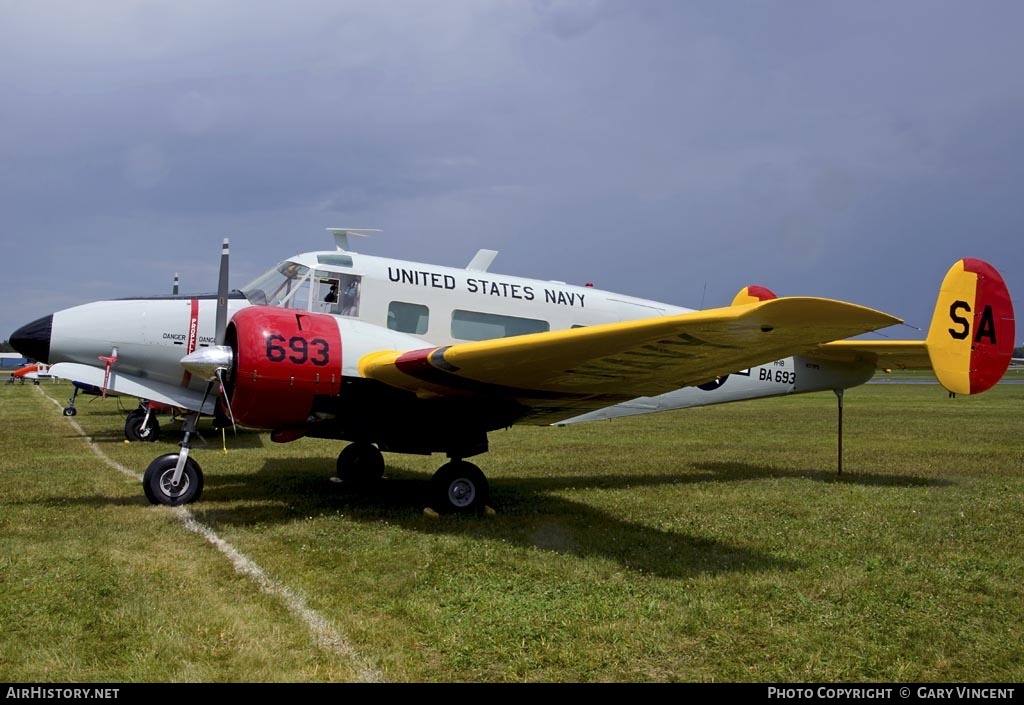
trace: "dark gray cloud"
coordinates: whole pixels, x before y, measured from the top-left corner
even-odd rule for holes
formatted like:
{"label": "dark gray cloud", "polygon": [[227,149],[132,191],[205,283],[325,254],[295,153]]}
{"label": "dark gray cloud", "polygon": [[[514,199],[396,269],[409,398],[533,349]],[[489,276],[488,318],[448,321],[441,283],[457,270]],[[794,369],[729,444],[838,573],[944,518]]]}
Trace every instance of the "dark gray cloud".
{"label": "dark gray cloud", "polygon": [[924,325],[941,275],[960,256],[986,257],[1000,268],[1023,309],[1024,262],[1018,242],[1024,219],[1018,185],[1024,160],[1024,82],[1020,3],[892,2],[685,3],[674,0],[396,1],[386,3],[9,2],[0,29],[0,207],[4,243],[30,246],[35,258],[4,257],[0,333],[54,309],[101,297],[161,292],[177,270],[188,290],[213,289],[219,240],[231,237],[236,285],[292,252],[329,247],[323,226],[381,227],[385,232],[361,248],[375,254],[462,266],[480,246],[501,250],[497,271],[580,282],[692,306],[723,304],[745,284],[760,283],[784,293],[832,296],[871,305]]}

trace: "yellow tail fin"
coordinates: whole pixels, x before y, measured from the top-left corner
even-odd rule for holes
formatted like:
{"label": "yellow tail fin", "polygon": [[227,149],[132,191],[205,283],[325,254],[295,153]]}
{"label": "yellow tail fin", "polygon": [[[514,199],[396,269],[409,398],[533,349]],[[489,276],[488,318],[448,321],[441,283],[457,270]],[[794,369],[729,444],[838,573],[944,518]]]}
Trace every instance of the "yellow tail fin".
{"label": "yellow tail fin", "polygon": [[978,394],[994,386],[1004,374],[1012,358],[1015,330],[1012,302],[1004,281],[994,267],[979,259],[966,258],[959,261],[951,267],[942,283],[926,341],[929,356],[937,378],[946,389],[959,394]]}

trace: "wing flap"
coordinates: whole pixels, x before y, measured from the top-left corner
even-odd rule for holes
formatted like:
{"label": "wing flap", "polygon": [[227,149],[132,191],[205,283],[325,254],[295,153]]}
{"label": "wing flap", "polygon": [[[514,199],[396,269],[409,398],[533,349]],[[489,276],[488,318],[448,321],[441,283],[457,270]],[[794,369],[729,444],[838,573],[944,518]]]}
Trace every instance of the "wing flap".
{"label": "wing flap", "polygon": [[610,402],[663,393],[677,388],[703,383],[735,370],[775,360],[824,342],[841,339],[898,323],[898,319],[881,312],[848,303],[819,298],[789,297],[752,304],[568,330],[458,344],[403,353],[384,351],[366,356],[359,364],[362,375],[427,397],[459,395],[513,398],[530,407],[544,406],[548,410],[606,405]]}

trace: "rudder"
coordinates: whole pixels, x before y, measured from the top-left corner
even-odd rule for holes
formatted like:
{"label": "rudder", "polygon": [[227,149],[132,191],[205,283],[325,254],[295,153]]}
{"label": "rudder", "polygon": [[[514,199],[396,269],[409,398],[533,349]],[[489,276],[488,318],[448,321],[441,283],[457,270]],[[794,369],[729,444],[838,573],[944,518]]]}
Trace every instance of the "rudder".
{"label": "rudder", "polygon": [[959,394],[978,394],[991,388],[1002,378],[1012,358],[1015,330],[1012,302],[1006,285],[998,271],[988,263],[978,259],[965,258],[954,264],[947,273],[942,283],[926,341],[933,369],[940,383],[949,391]]}
{"label": "rudder", "polygon": [[734,306],[747,305],[777,298],[776,294],[766,287],[755,285],[750,285],[740,290],[729,305]]}

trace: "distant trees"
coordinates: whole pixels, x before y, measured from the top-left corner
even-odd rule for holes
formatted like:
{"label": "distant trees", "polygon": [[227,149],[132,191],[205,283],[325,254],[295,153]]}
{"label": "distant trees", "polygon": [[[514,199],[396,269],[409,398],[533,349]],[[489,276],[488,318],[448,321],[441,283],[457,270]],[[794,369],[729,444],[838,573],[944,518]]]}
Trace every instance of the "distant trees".
{"label": "distant trees", "polygon": [[1013,357],[1020,358],[1024,358],[1024,346],[1018,347],[1014,349],[1013,353]]}
{"label": "distant trees", "polygon": [[3,340],[0,344],[0,352],[16,352],[10,344],[8,340]]}

